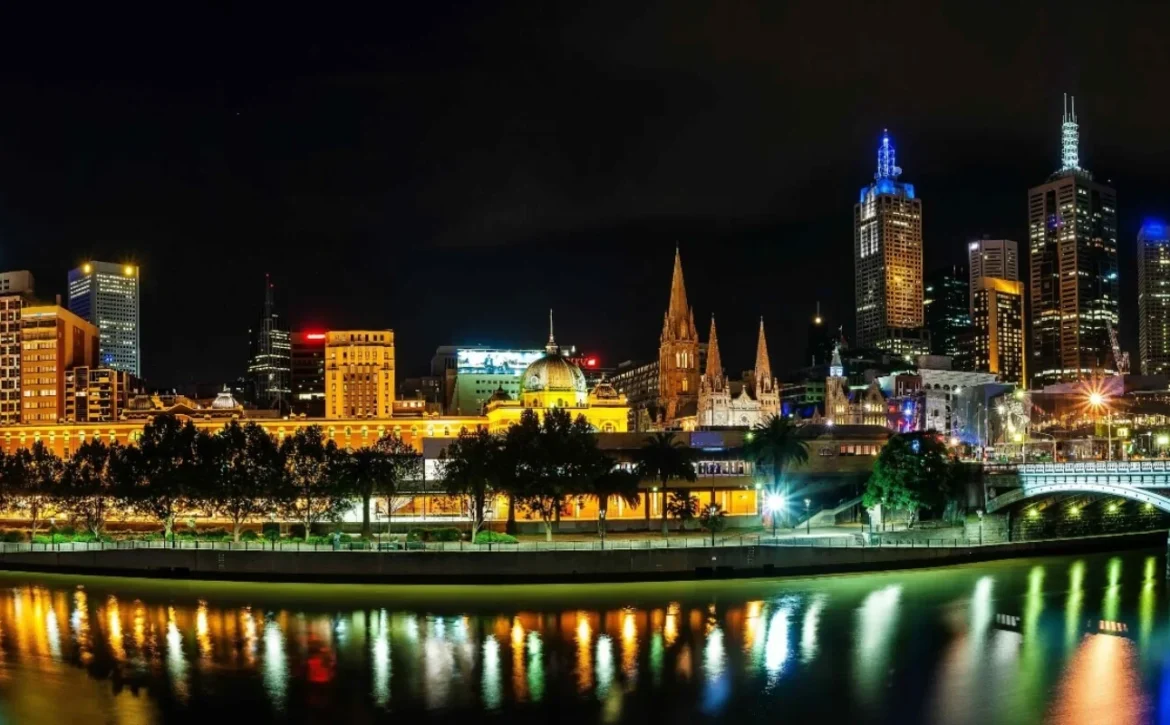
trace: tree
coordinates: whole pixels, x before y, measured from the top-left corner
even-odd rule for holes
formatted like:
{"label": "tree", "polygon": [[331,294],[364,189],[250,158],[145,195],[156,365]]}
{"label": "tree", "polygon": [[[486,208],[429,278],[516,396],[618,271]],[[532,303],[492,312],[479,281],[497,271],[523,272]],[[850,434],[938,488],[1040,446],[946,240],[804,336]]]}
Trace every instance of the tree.
{"label": "tree", "polygon": [[58,506],[97,538],[104,535],[106,522],[111,513],[125,500],[124,493],[128,484],[132,482],[132,465],[129,461],[127,447],[115,443],[107,445],[97,438],[81,444],[75,453],[65,462],[60,487],[61,491]]}
{"label": "tree", "polygon": [[716,534],[722,531],[726,528],[727,524],[726,514],[719,504],[713,503],[702,509],[699,519],[701,527],[711,533],[711,541],[713,547],[716,542]]}
{"label": "tree", "polygon": [[283,460],[283,474],[277,506],[281,514],[289,520],[302,524],[306,542],[314,524],[337,520],[349,504],[340,470],[344,460],[333,440],[326,441],[321,427],[316,425],[299,429],[291,436],[286,437],[280,449]]}
{"label": "tree", "polygon": [[421,456],[400,437],[391,432],[383,435],[371,446],[361,448],[350,453],[341,452],[342,462],[340,470],[344,480],[343,486],[349,491],[359,496],[362,502],[362,525],[361,534],[364,539],[371,539],[370,502],[376,496],[392,497],[401,481],[417,476],[421,470],[422,464]]}
{"label": "tree", "polygon": [[220,516],[231,522],[233,542],[239,542],[243,525],[272,511],[282,479],[283,463],[279,449],[270,435],[254,421],[242,426],[234,420],[217,433],[200,439],[199,456],[206,484],[201,490],[200,499],[211,514]]}
{"label": "tree", "polygon": [[912,527],[921,509],[931,509],[942,505],[949,490],[952,471],[945,446],[935,434],[915,432],[892,436],[880,453],[863,495],[862,504],[868,510],[880,504],[885,510],[904,509],[910,514],[908,527]]}
{"label": "tree", "polygon": [[37,440],[30,449],[20,449],[12,455],[5,458],[4,473],[9,490],[5,497],[8,507],[24,513],[30,521],[30,534],[35,537],[46,514],[53,509],[54,502],[58,496],[65,463],[41,442]]}
{"label": "tree", "polygon": [[538,516],[544,524],[547,541],[552,541],[553,523],[568,496],[586,493],[598,465],[596,438],[590,425],[582,415],[574,421],[566,410],[554,407],[545,414],[535,446],[528,449],[528,457],[520,461],[527,474],[527,480],[519,499],[522,506],[531,514]]}
{"label": "tree", "polygon": [[672,517],[678,519],[680,532],[685,531],[687,522],[695,519],[699,511],[699,502],[697,497],[693,496],[688,489],[678,489],[671,491],[666,507],[666,511]]}
{"label": "tree", "polygon": [[534,410],[525,408],[522,412],[518,422],[507,429],[501,451],[499,488],[508,496],[508,506],[506,532],[513,535],[517,533],[516,516],[516,508],[522,494],[529,487],[536,472],[533,465],[539,454],[539,441],[541,434],[541,423]]}
{"label": "tree", "polygon": [[[789,496],[786,482],[782,480],[784,471],[789,465],[808,463],[808,445],[798,434],[799,428],[787,418],[777,415],[773,415],[763,422],[756,425],[745,437],[745,455],[761,467],[767,468],[770,472],[772,481],[769,491],[770,495],[782,495],[787,505]],[[789,506],[785,505],[784,509],[786,520]]]}
{"label": "tree", "polygon": [[592,478],[589,495],[597,501],[599,514],[598,519],[599,536],[604,540],[607,530],[607,520],[608,506],[611,499],[618,499],[633,508],[637,508],[641,500],[639,488],[640,477],[634,472],[615,468],[613,460],[607,458],[608,468]]}
{"label": "tree", "polygon": [[505,474],[505,439],[481,428],[473,432],[462,430],[456,440],[450,443],[440,457],[440,478],[449,495],[466,497],[471,520],[470,540],[473,541],[485,522],[485,512],[489,498],[497,490],[501,490]]}
{"label": "tree", "polygon": [[699,452],[676,440],[672,432],[661,432],[648,437],[637,454],[637,465],[640,476],[658,481],[660,486],[662,499],[662,535],[667,535],[667,482],[672,479],[694,482],[697,478],[695,466]]}
{"label": "tree", "polygon": [[181,512],[191,510],[195,503],[195,489],[199,472],[197,449],[201,435],[190,420],[183,424],[172,414],[157,415],[145,425],[136,446],[125,450],[125,473],[128,485],[125,492],[131,507],[138,513],[158,520],[163,526],[165,539],[170,537],[177,517]]}

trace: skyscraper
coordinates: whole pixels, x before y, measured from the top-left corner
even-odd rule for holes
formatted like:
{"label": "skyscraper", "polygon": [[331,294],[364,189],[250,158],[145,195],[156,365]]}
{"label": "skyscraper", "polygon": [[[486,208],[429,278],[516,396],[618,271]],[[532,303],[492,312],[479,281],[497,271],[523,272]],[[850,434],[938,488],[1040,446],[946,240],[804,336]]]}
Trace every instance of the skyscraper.
{"label": "skyscraper", "polygon": [[1143,375],[1170,374],[1170,233],[1166,224],[1157,220],[1147,220],[1142,226],[1138,235],[1138,268],[1139,342],[1141,371]]}
{"label": "skyscraper", "polygon": [[[970,326],[968,281],[966,269],[960,264],[933,272],[926,280],[924,296],[924,313],[926,328],[930,334],[931,354],[951,356],[953,365],[960,359],[960,339]],[[955,369],[963,369],[955,365]]]}
{"label": "skyscraper", "polygon": [[99,348],[99,329],[78,315],[57,305],[26,306],[22,311],[21,328],[23,350],[21,370],[23,398],[22,402],[21,423],[58,423],[65,416],[66,376],[68,371],[81,366],[94,366]]}
{"label": "skyscraper", "polygon": [[366,331],[330,331],[327,335],[325,347],[325,383],[326,417],[330,419],[349,418],[391,418],[394,398],[395,363],[394,334],[392,330],[370,330]]}
{"label": "skyscraper", "polygon": [[969,290],[972,299],[978,287],[978,280],[983,277],[987,277],[1012,281],[1019,281],[1018,244],[1012,240],[984,240],[970,241],[968,248]]}
{"label": "skyscraper", "polygon": [[291,332],[291,391],[290,406],[293,413],[302,414],[315,418],[324,416],[325,404],[325,356],[326,332]]}
{"label": "skyscraper", "polygon": [[139,268],[134,265],[92,261],[68,272],[68,309],[97,327],[99,332],[98,366],[126,371],[136,377],[141,377],[140,300]]}
{"label": "skyscraper", "polygon": [[665,421],[668,425],[681,418],[692,418],[696,416],[699,387],[699,340],[692,310],[687,300],[679,251],[676,249],[669,302],[660,337],[659,366],[659,401]]}
{"label": "skyscraper", "polygon": [[989,277],[983,277],[977,280],[971,296],[973,308],[973,332],[971,336],[971,354],[974,371],[996,373],[1002,382],[1023,385],[1026,381],[1026,370],[1023,287],[1021,282]]}
{"label": "skyscraper", "polygon": [[912,185],[896,181],[902,170],[895,165],[895,152],[888,133],[884,132],[878,150],[878,164],[873,183],[861,189],[859,201],[854,208],[855,301],[857,306],[857,346],[883,349],[898,354],[926,353],[922,332],[924,321],[923,290],[922,206]]}
{"label": "skyscraper", "polygon": [[21,319],[23,309],[30,304],[34,289],[33,275],[27,271],[0,273],[0,424],[19,424],[21,417],[21,369],[22,351]]}
{"label": "skyscraper", "polygon": [[1044,183],[1029,190],[1029,240],[1032,335],[1030,370],[1033,384],[1039,386],[1084,378],[1097,370],[1114,371],[1108,327],[1118,325],[1118,288],[1116,192],[1108,186],[1095,181],[1091,173],[1079,165],[1079,135],[1074,102],[1070,108],[1067,97],[1062,126],[1062,167]]}
{"label": "skyscraper", "polygon": [[265,409],[287,410],[291,391],[291,346],[290,335],[282,317],[277,311],[274,295],[274,286],[266,274],[265,279],[265,298],[258,325],[252,332],[251,345],[251,355],[248,367],[248,375],[256,405]]}

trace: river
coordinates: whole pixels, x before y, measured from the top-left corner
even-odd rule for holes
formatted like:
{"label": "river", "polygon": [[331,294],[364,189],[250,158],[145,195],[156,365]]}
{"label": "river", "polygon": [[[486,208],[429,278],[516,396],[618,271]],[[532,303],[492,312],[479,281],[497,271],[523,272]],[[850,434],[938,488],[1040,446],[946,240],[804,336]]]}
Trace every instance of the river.
{"label": "river", "polygon": [[188,721],[365,723],[388,719],[676,723],[708,721],[759,722],[1103,723],[1170,722],[1170,620],[1163,554],[1142,552],[1003,561],[943,569],[789,579],[632,584],[471,587],[248,584],[0,573],[0,723],[138,723]]}

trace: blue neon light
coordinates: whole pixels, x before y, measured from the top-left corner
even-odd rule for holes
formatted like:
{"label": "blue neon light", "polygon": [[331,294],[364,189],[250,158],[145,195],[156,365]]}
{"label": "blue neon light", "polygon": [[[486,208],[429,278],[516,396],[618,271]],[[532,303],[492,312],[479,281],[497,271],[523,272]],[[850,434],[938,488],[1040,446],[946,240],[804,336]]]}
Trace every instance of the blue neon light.
{"label": "blue neon light", "polygon": [[1167,240],[1167,227],[1166,223],[1159,219],[1153,218],[1148,218],[1144,220],[1140,229],[1139,236],[1146,240]]}

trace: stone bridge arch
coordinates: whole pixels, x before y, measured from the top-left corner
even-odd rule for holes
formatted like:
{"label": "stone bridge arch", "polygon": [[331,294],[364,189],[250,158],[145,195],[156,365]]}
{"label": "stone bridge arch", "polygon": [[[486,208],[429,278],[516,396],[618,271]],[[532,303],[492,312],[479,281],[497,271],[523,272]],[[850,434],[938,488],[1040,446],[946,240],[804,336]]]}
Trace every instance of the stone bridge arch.
{"label": "stone bridge arch", "polygon": [[[1148,489],[1100,483],[1048,483],[1029,485],[1007,492],[988,501],[986,507],[987,513],[992,513],[1029,499],[1047,495],[1065,493],[1092,493],[1119,497],[1151,505],[1166,513],[1170,513],[1170,498]],[[1170,561],[1167,569],[1170,571]]]}

